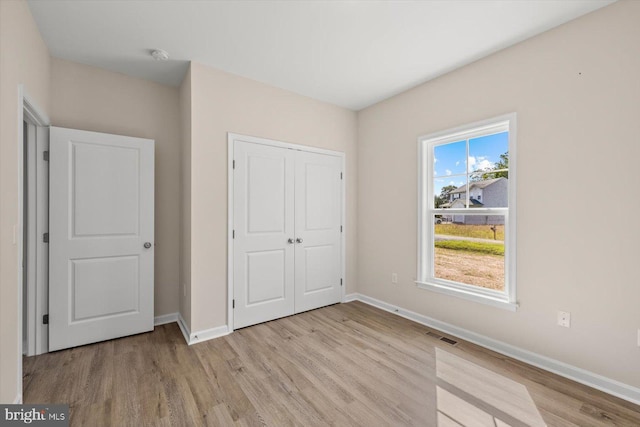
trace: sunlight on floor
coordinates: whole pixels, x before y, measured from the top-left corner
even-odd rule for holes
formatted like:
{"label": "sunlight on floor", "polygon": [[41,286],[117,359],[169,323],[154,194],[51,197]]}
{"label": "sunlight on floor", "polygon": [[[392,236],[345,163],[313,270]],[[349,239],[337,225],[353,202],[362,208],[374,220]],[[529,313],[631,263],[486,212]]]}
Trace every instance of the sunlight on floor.
{"label": "sunlight on floor", "polygon": [[436,348],[436,368],[438,381],[437,390],[438,425],[442,427],[500,426],[513,426],[525,424],[534,427],[541,427],[546,425],[525,386],[521,384],[438,348]]}

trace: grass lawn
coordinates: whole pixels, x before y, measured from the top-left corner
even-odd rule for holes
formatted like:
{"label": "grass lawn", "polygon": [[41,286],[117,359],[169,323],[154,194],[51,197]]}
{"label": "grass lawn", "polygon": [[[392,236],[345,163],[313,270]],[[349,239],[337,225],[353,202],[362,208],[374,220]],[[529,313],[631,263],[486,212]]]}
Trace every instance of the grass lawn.
{"label": "grass lawn", "polygon": [[[470,225],[458,224],[445,223],[441,224],[434,224],[435,228],[435,234],[449,235],[467,237],[490,239],[494,239],[494,235],[490,225]],[[500,241],[504,241],[504,225],[496,225],[496,240]]]}
{"label": "grass lawn", "polygon": [[463,251],[472,252],[480,254],[486,254],[504,256],[504,244],[500,243],[492,243],[478,242],[459,240],[446,240],[442,241],[436,241],[434,244],[436,248],[441,248],[459,251]]}

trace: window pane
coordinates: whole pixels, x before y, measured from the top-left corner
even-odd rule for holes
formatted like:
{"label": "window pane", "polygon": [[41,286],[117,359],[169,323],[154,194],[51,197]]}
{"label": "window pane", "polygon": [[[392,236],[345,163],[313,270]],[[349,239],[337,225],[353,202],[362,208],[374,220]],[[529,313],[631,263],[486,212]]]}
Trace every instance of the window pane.
{"label": "window pane", "polygon": [[488,177],[483,173],[474,173],[469,176],[470,182],[469,187],[471,208],[478,207],[482,208],[499,207],[503,208],[508,207],[508,178],[502,176]]}
{"label": "window pane", "polygon": [[447,215],[433,216],[435,232],[434,239],[434,278],[496,290],[503,291],[505,282],[504,243],[504,225],[505,219],[503,215]]}
{"label": "window pane", "polygon": [[[433,180],[434,186],[434,207],[439,208],[448,208],[464,202],[466,196],[464,192],[467,177],[464,175],[459,175],[455,176],[451,176],[444,178],[436,178]],[[465,206],[459,205],[460,209]]]}
{"label": "window pane", "polygon": [[446,144],[438,145],[433,148],[434,152],[434,177],[444,177],[459,174],[467,174],[465,161],[467,149],[466,144],[466,140]]}
{"label": "window pane", "polygon": [[[470,171],[489,171],[497,169],[508,169],[508,143],[509,141],[508,132],[503,132],[497,134],[489,135],[476,138],[469,140],[469,161]],[[497,176],[489,176],[493,178]]]}

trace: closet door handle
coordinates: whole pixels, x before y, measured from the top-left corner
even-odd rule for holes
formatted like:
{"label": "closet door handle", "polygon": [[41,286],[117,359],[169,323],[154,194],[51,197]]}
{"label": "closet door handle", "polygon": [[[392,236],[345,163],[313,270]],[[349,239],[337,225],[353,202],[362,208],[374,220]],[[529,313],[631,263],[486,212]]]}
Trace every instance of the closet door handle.
{"label": "closet door handle", "polygon": [[301,238],[296,238],[296,243],[303,243],[303,239]]}
{"label": "closet door handle", "polygon": [[291,238],[290,238],[286,241],[290,244],[293,244],[294,242],[295,241]]}

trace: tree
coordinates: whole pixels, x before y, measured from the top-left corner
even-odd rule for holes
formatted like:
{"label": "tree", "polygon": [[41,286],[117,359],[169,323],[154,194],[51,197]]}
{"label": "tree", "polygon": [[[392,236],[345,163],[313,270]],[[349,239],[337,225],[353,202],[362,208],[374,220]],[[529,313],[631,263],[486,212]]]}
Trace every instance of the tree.
{"label": "tree", "polygon": [[449,193],[453,190],[457,189],[458,188],[454,185],[447,185],[442,188],[441,191],[440,195],[435,196],[435,208],[438,208],[442,206],[442,204],[447,203],[449,198]]}
{"label": "tree", "polygon": [[[471,176],[471,181],[481,181],[503,177],[508,179],[509,155],[508,151],[500,155],[500,159],[490,168],[481,169],[474,171],[474,175]],[[493,171],[499,171],[497,172],[491,172]],[[479,171],[482,174],[478,174]]]}

